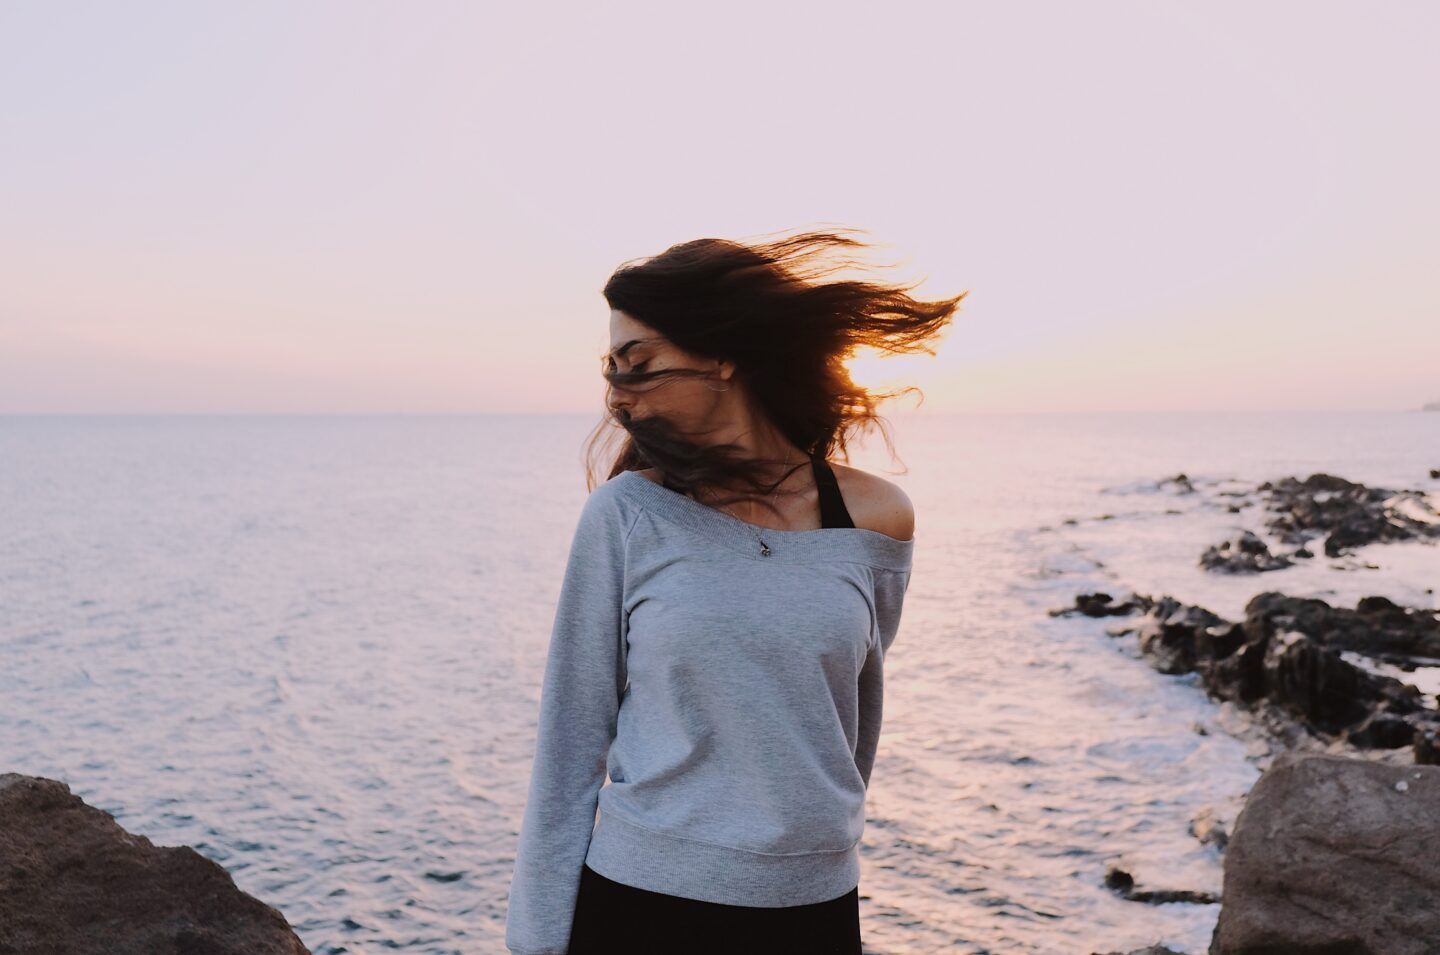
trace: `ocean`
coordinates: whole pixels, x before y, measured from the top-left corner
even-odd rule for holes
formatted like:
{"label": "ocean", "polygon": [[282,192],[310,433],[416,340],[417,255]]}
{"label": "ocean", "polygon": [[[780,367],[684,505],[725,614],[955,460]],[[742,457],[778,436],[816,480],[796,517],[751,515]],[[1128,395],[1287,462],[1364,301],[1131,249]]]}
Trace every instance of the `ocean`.
{"label": "ocean", "polygon": [[[580,450],[593,416],[215,416],[0,416],[0,770],[57,778],[132,831],[163,845],[189,845],[227,868],[241,889],[280,909],[313,952],[503,953],[505,897],[524,802],[546,645],[570,536],[585,493]],[[1259,507],[1233,513],[1156,482],[1179,473],[1210,489],[1323,471],[1364,483],[1425,490],[1440,505],[1440,412],[1315,412],[951,415],[906,411],[889,415],[898,461],[875,435],[850,463],[899,482],[917,507],[916,556],[900,633],[887,659],[885,723],[868,802],[860,891],[867,953],[1092,953],[1163,943],[1195,955],[1207,948],[1219,905],[1126,902],[1103,885],[1110,866],[1132,873],[1141,887],[1220,892],[1222,856],[1188,831],[1204,811],[1231,820],[1260,771],[1243,715],[1209,700],[1194,676],[1164,676],[1139,659],[1132,642],[1105,633],[1117,621],[1048,615],[1085,592],[1169,594],[1237,619],[1250,596],[1269,589],[1348,605],[1376,593],[1410,606],[1436,606],[1440,547],[1407,542],[1366,546],[1362,561],[1316,560],[1256,577],[1209,574],[1196,565],[1201,550],[1257,523]],[[1410,677],[1429,694],[1440,689],[1433,669]]]}

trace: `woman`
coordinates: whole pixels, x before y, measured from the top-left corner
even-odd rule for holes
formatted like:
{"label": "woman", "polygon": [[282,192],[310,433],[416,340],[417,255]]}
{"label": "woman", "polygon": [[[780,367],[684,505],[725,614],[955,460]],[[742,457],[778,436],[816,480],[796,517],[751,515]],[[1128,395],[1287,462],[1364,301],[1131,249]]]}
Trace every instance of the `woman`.
{"label": "woman", "polygon": [[830,231],[752,245],[709,239],[690,242],[615,272],[603,291],[610,308],[610,347],[603,359],[610,416],[628,435],[604,482],[590,491],[571,545],[543,679],[536,752],[509,897],[506,945],[517,955],[602,952],[860,952],[858,846],[881,718],[884,655],[896,635],[910,574],[915,516],[905,493],[887,480],[827,460],[851,432],[876,423],[876,396],[853,384],[842,362],[860,345],[895,351],[919,350],[949,322],[960,298],[921,303],[894,287],[855,281],[823,281],[822,254],[861,242]]}

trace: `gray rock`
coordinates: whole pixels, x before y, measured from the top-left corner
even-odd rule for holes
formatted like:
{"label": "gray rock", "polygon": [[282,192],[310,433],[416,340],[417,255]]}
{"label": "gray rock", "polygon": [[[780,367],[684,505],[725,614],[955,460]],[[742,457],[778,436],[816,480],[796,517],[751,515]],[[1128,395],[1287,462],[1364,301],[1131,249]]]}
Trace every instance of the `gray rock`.
{"label": "gray rock", "polygon": [[310,955],[280,912],[240,891],[224,868],[187,847],[161,847],[120,827],[111,815],[86,804],[61,781],[8,773],[0,775],[0,955]]}
{"label": "gray rock", "polygon": [[1209,950],[1210,955],[1435,955],[1440,941],[1440,767],[1391,765],[1337,756],[1282,753],[1251,789],[1236,823],[1225,854],[1221,913]]}

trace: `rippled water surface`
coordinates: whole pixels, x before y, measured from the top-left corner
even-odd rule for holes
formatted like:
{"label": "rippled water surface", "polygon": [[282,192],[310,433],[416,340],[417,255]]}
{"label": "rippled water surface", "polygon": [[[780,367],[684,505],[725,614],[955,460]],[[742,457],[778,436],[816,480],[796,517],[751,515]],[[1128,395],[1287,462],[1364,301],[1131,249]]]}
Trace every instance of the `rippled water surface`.
{"label": "rippled water surface", "polygon": [[[570,534],[585,494],[578,450],[593,421],[584,417],[207,417],[0,417],[0,770],[51,776],[158,844],[188,844],[227,867],[241,888],[279,908],[314,952],[502,953],[505,894],[525,795],[545,648]],[[1251,579],[1204,575],[1194,564],[1201,550],[1258,520],[1149,487],[1180,470],[1196,481],[1255,481],[1321,471],[1394,487],[1440,489],[1440,413],[949,416],[897,413],[890,418],[918,517],[914,575],[899,636],[887,663],[886,722],[870,794],[860,890],[867,952],[1091,953],[1163,942],[1196,955],[1207,947],[1218,905],[1127,903],[1103,887],[1107,866],[1126,868],[1142,887],[1220,891],[1220,857],[1186,830],[1202,809],[1230,818],[1258,772],[1236,716],[1210,702],[1190,678],[1157,674],[1101,621],[1047,616],[1083,590],[1167,592],[1234,617],[1253,593],[1272,588],[1349,603],[1370,592],[1434,607],[1440,548],[1397,544],[1365,549],[1372,568],[1337,569],[1324,560]],[[874,439],[854,464],[885,473],[884,443]]]}

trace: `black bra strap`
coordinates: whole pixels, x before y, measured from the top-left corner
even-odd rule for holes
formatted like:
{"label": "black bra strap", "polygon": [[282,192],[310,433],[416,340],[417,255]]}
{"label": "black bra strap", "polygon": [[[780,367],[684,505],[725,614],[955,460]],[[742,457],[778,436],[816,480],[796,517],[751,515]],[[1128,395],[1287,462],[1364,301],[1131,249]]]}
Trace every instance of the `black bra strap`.
{"label": "black bra strap", "polygon": [[856,526],[845,504],[832,468],[820,454],[814,454],[811,458],[820,501],[822,528],[852,528]]}
{"label": "black bra strap", "polygon": [[[811,456],[812,468],[818,491],[822,528],[852,528],[856,527],[845,503],[832,468],[822,456],[816,454]],[[662,482],[665,487],[678,493],[685,493],[672,484],[668,477],[663,477]]]}

